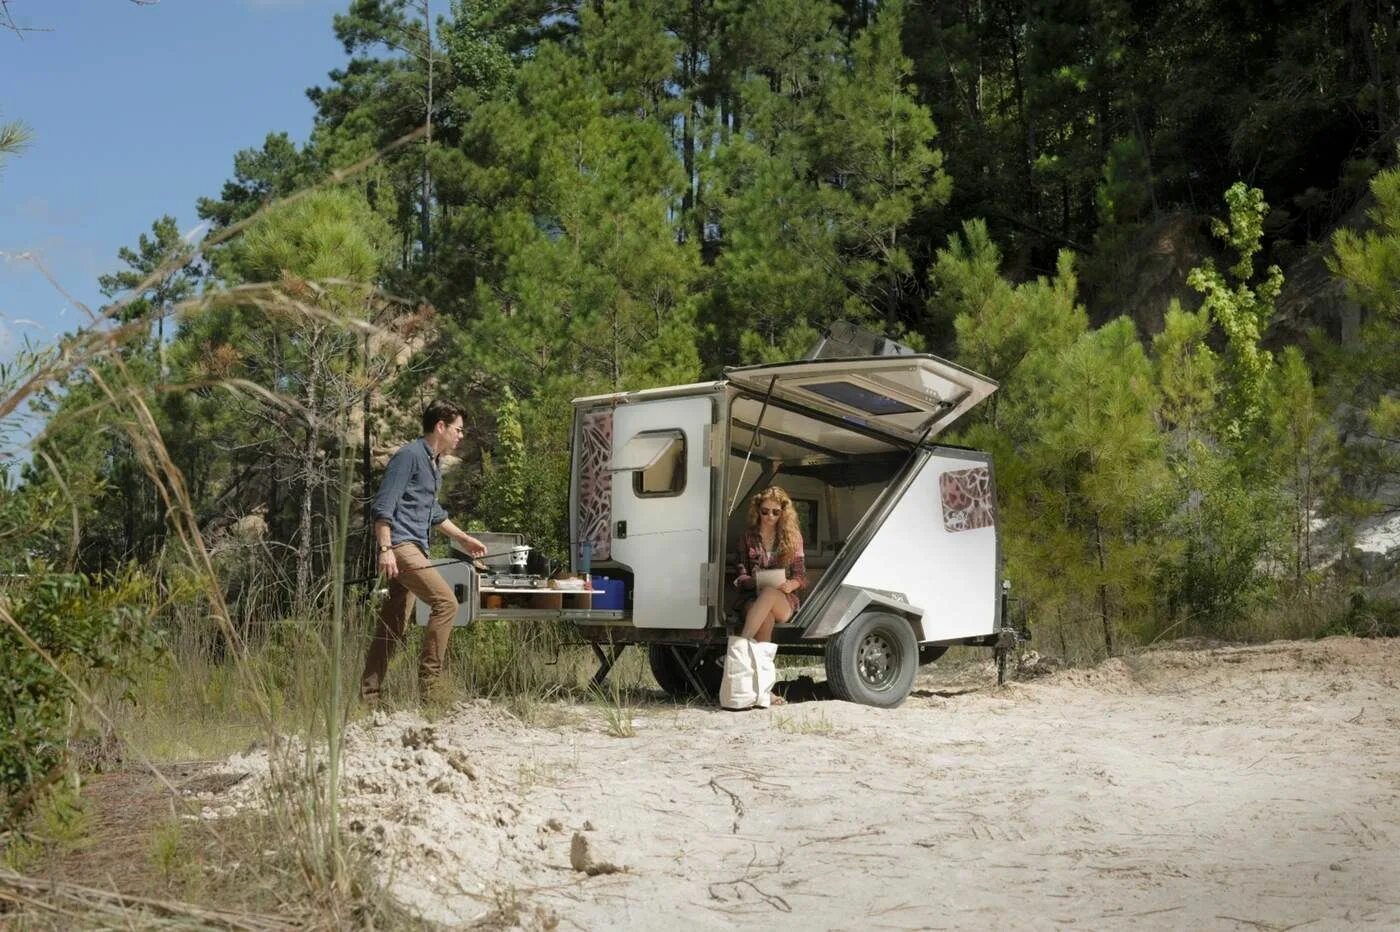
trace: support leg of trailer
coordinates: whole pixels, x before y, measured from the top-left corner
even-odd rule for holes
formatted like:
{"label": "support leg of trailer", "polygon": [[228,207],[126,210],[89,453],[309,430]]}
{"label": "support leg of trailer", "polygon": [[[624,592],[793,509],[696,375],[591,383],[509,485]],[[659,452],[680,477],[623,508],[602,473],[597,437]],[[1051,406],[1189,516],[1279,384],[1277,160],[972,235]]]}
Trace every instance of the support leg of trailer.
{"label": "support leg of trailer", "polygon": [[671,646],[667,648],[695,692],[695,695],[701,697],[709,697],[709,694],[696,674],[696,670],[700,664],[704,662],[704,651],[700,649],[691,650],[690,659],[686,658],[677,646]]}
{"label": "support leg of trailer", "polygon": [[623,644],[617,645],[609,645],[609,651],[605,651],[597,642],[589,642],[599,662],[599,668],[591,680],[594,687],[601,687],[611,669],[627,645]]}
{"label": "support leg of trailer", "polygon": [[1019,633],[1013,628],[1003,628],[999,633],[994,645],[994,653],[997,670],[997,682],[1000,686],[1005,684],[1008,659],[1012,652],[1019,646]]}

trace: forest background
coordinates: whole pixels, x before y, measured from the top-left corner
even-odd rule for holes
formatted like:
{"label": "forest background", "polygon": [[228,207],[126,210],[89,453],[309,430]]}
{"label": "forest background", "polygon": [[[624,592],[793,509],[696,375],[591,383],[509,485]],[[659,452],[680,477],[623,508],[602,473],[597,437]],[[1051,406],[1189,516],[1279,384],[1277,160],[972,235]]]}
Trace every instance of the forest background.
{"label": "forest background", "polygon": [[[0,459],[0,678],[41,685],[6,705],[5,798],[18,813],[64,760],[72,699],[92,674],[149,669],[153,650],[217,668],[234,653],[279,645],[286,622],[343,615],[341,580],[367,568],[364,506],[386,455],[416,432],[417,412],[435,395],[466,404],[468,434],[445,495],[450,512],[477,527],[518,530],[557,560],[565,559],[570,398],[717,377],[726,366],[799,357],[832,320],[847,319],[996,378],[1001,389],[948,439],[994,452],[1005,568],[1042,652],[1078,662],[1184,635],[1235,638],[1400,633],[1394,542],[1381,533],[1400,512],[1400,9],[1385,0],[822,2],[818,0],[647,0],[582,3],[355,0],[330,24],[348,60],[308,93],[317,113],[306,145],[272,132],[260,148],[234,153],[231,179],[197,205],[210,233],[191,245],[166,216],[113,259],[98,322],[0,367],[0,444],[31,449],[29,460]],[[0,125],[0,158],[24,158],[25,126]],[[32,406],[44,428],[27,441],[17,419]]]}

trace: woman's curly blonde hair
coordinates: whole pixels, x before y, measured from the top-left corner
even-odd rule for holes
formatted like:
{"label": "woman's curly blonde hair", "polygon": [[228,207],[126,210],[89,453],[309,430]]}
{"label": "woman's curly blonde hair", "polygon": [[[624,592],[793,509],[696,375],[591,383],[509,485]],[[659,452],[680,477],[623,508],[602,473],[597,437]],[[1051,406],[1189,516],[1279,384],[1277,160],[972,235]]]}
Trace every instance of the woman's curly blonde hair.
{"label": "woman's curly blonde hair", "polygon": [[762,502],[771,501],[777,502],[781,509],[775,543],[775,561],[779,566],[786,567],[791,563],[795,555],[802,550],[803,544],[797,516],[791,499],[784,489],[778,486],[771,486],[751,497],[748,510],[748,528],[751,533],[757,535],[760,527],[759,509]]}

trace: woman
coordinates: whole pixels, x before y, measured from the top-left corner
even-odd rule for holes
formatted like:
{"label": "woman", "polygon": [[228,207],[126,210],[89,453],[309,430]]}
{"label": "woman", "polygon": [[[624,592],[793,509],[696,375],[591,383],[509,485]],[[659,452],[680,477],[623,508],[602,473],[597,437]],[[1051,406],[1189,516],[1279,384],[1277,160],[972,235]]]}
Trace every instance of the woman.
{"label": "woman", "polygon": [[[762,642],[771,642],[774,624],[787,622],[801,604],[796,594],[805,584],[804,546],[792,500],[782,487],[773,486],[751,497],[748,513],[748,527],[740,542],[735,587],[758,592],[746,606],[743,636]],[[757,591],[756,576],[759,570],[779,568],[786,570],[786,581],[777,587]]]}
{"label": "woman", "polygon": [[[749,505],[747,530],[739,541],[736,587],[755,594],[742,605],[745,621],[740,639],[765,644],[771,643],[774,625],[788,621],[800,604],[796,593],[805,585],[804,546],[792,501],[783,488],[773,486],[753,496]],[[755,664],[761,668],[756,705],[783,704],[781,697],[770,696],[773,679],[772,658],[776,648],[771,647],[752,652]],[[759,590],[756,582],[760,570],[782,569],[786,578],[780,585]]]}

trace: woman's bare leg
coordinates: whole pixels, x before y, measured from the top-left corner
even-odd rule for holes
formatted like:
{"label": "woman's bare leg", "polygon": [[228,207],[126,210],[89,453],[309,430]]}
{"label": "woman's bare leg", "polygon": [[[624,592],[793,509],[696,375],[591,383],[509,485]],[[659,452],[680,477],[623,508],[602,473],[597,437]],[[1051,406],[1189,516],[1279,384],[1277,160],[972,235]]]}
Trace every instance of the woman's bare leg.
{"label": "woman's bare leg", "polygon": [[[772,609],[767,613],[753,639],[760,643],[771,643],[773,630],[776,623],[786,621],[792,617],[792,609],[786,595],[776,590],[769,590],[777,594]],[[785,699],[779,694],[770,692],[768,704],[773,705],[785,705]]]}
{"label": "woman's bare leg", "polygon": [[767,589],[760,593],[747,611],[742,636],[751,639],[755,638],[759,630],[772,614],[778,602],[786,603],[785,597],[775,589]]}
{"label": "woman's bare leg", "polygon": [[774,589],[769,592],[779,593],[772,599],[773,604],[757,627],[752,639],[762,642],[771,642],[774,624],[785,622],[792,617],[792,608],[786,597]]}

